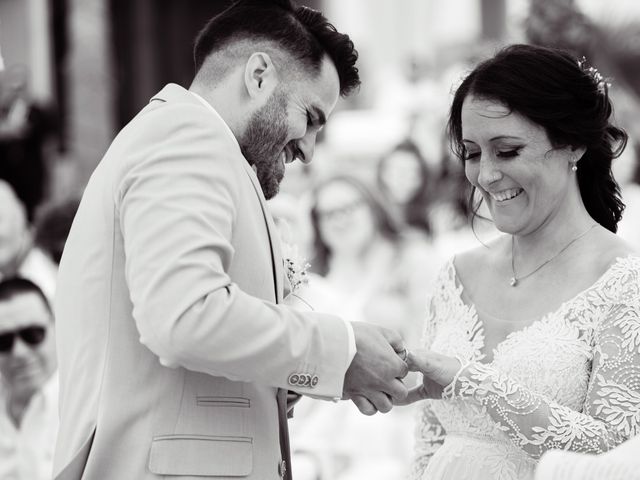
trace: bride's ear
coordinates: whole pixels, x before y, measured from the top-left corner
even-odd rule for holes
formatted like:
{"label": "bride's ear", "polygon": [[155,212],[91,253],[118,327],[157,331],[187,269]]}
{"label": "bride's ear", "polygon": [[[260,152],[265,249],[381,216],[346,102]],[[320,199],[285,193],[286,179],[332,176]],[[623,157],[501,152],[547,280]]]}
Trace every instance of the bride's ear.
{"label": "bride's ear", "polygon": [[571,151],[573,158],[573,163],[577,163],[582,157],[585,153],[586,151],[586,147],[582,146],[573,146],[572,148],[571,146]]}

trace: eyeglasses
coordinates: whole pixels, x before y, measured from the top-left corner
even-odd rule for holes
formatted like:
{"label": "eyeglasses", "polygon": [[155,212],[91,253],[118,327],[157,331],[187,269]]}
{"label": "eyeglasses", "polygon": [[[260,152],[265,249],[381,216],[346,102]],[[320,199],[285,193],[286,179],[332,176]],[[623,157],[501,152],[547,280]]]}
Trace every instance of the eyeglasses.
{"label": "eyeglasses", "polygon": [[0,334],[0,353],[7,353],[12,351],[14,345],[15,337],[18,336],[27,344],[31,346],[35,346],[40,344],[44,340],[46,333],[46,327],[34,325],[35,326],[30,326],[14,331],[4,332]]}

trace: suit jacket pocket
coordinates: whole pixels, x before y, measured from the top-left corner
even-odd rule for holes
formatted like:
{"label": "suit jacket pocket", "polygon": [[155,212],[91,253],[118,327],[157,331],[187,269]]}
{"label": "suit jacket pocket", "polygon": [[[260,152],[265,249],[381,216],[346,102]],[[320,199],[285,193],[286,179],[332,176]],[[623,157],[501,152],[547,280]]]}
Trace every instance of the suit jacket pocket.
{"label": "suit jacket pocket", "polygon": [[160,475],[179,475],[240,477],[247,476],[251,473],[253,465],[252,452],[252,437],[227,436],[181,435],[165,435],[154,437],[151,447],[149,463],[149,468],[152,473]]}
{"label": "suit jacket pocket", "polygon": [[196,402],[198,406],[207,407],[225,407],[248,408],[250,407],[250,399],[241,397],[231,397],[209,396],[196,396]]}

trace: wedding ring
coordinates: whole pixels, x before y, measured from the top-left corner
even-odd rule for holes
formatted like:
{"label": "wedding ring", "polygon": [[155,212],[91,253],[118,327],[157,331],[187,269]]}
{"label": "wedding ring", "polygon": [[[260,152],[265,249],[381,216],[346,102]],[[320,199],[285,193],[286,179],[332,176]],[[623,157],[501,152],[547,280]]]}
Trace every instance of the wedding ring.
{"label": "wedding ring", "polygon": [[399,352],[397,352],[400,357],[402,361],[406,362],[406,361],[408,358],[408,351],[406,347],[402,347],[404,348]]}

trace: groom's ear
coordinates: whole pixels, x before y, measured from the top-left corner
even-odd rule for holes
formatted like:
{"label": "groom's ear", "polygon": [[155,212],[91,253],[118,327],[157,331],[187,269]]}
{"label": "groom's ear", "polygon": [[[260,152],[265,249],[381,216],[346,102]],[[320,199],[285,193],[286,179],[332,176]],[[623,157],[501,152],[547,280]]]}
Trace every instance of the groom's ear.
{"label": "groom's ear", "polygon": [[245,64],[244,77],[244,85],[249,98],[261,104],[269,98],[279,83],[279,77],[275,66],[269,54],[262,52],[254,52],[249,58]]}

